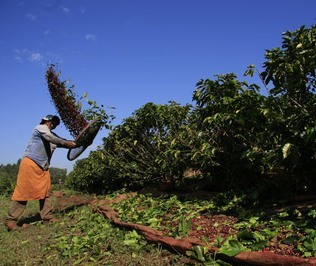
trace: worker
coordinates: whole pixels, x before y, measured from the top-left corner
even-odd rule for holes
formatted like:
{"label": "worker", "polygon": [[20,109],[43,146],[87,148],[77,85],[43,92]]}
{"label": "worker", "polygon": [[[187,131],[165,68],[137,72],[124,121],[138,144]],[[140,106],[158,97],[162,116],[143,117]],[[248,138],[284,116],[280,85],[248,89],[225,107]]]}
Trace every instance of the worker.
{"label": "worker", "polygon": [[12,197],[7,217],[4,224],[10,232],[11,231],[19,228],[17,222],[25,209],[28,201],[35,200],[39,200],[39,212],[40,216],[43,221],[52,221],[55,219],[52,213],[53,205],[51,193],[51,182],[49,168],[52,155],[54,151],[57,147],[66,148],[70,149],[76,147],[76,143],[60,137],[53,132],[52,132],[60,123],[59,117],[55,115],[47,115],[41,120],[39,125],[34,128],[26,150],[20,164],[15,188]]}

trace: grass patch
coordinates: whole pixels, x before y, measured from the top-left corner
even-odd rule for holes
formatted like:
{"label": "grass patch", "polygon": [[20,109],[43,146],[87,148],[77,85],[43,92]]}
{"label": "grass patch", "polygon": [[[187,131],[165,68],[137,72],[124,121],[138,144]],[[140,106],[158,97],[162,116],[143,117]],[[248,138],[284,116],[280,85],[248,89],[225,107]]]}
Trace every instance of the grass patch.
{"label": "grass patch", "polygon": [[[86,206],[82,206],[74,209],[68,212],[63,212],[55,213],[60,222],[52,223],[43,223],[39,221],[32,223],[28,226],[17,231],[8,232],[4,225],[0,226],[0,257],[1,265],[67,265],[142,265],[146,266],[151,265],[200,265],[199,263],[179,254],[172,253],[162,248],[161,246],[147,243],[141,236],[137,236],[134,240],[133,232],[122,230],[112,226],[109,222],[100,215],[92,212],[90,208]],[[10,197],[0,196],[2,207],[0,211],[2,225],[5,219],[10,202]],[[24,218],[30,217],[36,215],[38,208],[38,201],[33,201],[28,203],[27,208],[23,215]]]}

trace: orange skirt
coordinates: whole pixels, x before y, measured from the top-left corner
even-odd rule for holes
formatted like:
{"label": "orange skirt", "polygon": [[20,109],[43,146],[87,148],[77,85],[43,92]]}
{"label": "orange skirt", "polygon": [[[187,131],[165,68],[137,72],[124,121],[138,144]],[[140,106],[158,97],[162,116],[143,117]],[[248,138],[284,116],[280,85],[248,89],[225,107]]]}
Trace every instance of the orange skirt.
{"label": "orange skirt", "polygon": [[48,196],[51,185],[50,174],[49,170],[44,170],[34,162],[34,161],[27,157],[24,157],[20,163],[16,186],[12,196],[12,200],[17,201],[23,201],[36,200],[43,199]]}

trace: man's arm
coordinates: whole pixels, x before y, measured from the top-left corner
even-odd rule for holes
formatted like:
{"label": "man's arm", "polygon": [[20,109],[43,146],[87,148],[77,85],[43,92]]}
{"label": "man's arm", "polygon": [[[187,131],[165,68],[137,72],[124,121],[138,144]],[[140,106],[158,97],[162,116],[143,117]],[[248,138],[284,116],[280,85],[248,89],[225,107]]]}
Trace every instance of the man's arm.
{"label": "man's arm", "polygon": [[48,127],[43,125],[42,127],[41,125],[37,127],[37,129],[38,131],[44,139],[51,143],[56,145],[60,147],[72,148],[76,146],[76,145],[73,141],[69,141],[60,137],[56,134],[50,131]]}

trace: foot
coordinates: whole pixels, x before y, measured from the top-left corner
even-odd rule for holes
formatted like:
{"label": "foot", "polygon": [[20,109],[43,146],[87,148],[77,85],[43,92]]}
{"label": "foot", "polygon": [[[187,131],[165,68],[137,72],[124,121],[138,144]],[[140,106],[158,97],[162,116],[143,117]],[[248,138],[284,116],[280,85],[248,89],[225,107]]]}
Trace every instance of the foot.
{"label": "foot", "polygon": [[47,219],[43,219],[44,224],[45,223],[56,222],[60,221],[58,219],[54,217],[55,218]]}
{"label": "foot", "polygon": [[18,229],[17,222],[13,220],[5,220],[4,226],[5,225],[7,227],[8,231],[18,230],[16,229]]}
{"label": "foot", "polygon": [[42,218],[43,222],[56,222],[59,220],[52,215],[53,214],[50,214],[46,215],[46,216]]}

